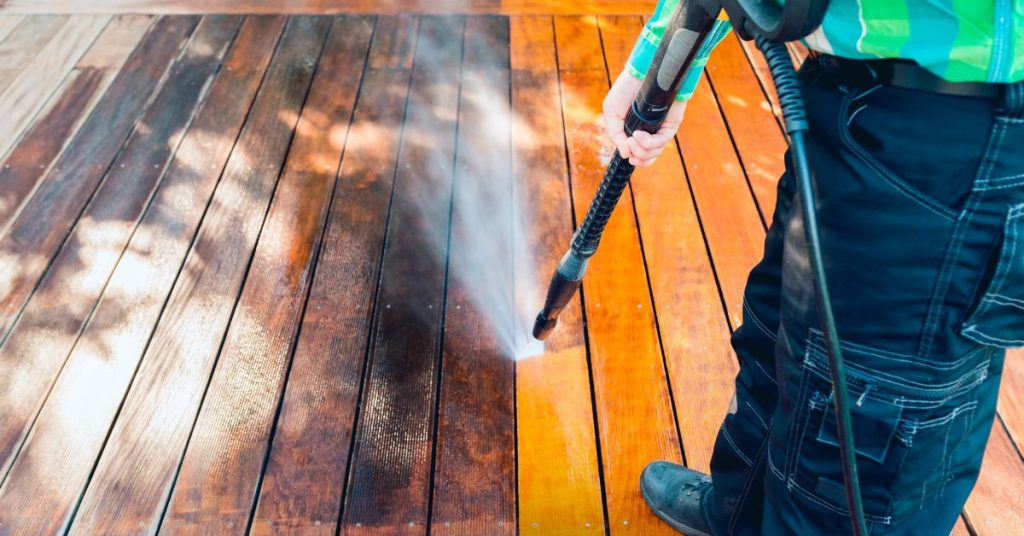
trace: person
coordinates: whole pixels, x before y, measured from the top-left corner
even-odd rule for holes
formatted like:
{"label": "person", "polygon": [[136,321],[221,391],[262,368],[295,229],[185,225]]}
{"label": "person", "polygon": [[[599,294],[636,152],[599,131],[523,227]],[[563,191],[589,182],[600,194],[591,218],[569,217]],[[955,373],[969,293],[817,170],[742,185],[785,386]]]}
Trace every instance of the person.
{"label": "person", "polygon": [[[833,305],[847,368],[857,463],[869,534],[949,534],[976,481],[994,418],[1005,349],[1024,344],[1024,195],[1024,1],[831,0],[821,26],[804,41],[813,52],[798,72],[810,122],[808,152],[816,178],[817,209]],[[800,209],[787,155],[787,167],[778,184],[776,209],[765,239],[763,257],[750,273],[744,293],[743,322],[730,339],[740,364],[734,397],[718,433],[708,475],[658,460],[645,467],[640,484],[642,494],[657,516],[686,534],[820,534],[850,532],[827,361],[818,320]],[[728,31],[727,21],[717,21],[665,124],[657,133],[623,134],[623,119],[678,0],[661,0],[604,102],[607,135],[633,165],[649,165],[672,139],[683,118],[685,104],[713,47]]]}

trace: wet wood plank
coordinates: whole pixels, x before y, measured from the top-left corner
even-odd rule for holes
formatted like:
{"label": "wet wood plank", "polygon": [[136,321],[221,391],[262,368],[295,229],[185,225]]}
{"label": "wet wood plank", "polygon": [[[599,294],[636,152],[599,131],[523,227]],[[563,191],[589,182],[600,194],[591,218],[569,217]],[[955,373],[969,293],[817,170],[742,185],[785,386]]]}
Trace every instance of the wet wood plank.
{"label": "wet wood plank", "polygon": [[67,145],[107,89],[126,59],[153,21],[151,16],[123,15],[114,18],[61,84],[44,108],[40,111],[39,118],[14,147],[0,169],[0,236],[42,179]]}
{"label": "wet wood plank", "polygon": [[37,114],[49,100],[51,95],[82,56],[90,47],[110,21],[111,17],[107,15],[75,16],[57,31],[49,42],[35,56],[32,61],[7,88],[0,97],[0,110],[6,110],[0,117],[0,157],[5,156],[24,130],[32,123]]}
{"label": "wet wood plank", "polygon": [[[608,224],[598,253],[592,258],[583,285],[602,458],[609,524],[612,533],[653,534],[672,532],[652,514],[640,496],[638,482],[643,466],[654,460],[681,461],[681,453],[652,306],[633,208],[627,195],[619,204]],[[574,206],[577,221],[582,218],[600,182],[606,163],[612,152],[607,145],[600,116],[601,102],[609,87],[596,17],[556,17],[555,26]]]}
{"label": "wet wood plank", "polygon": [[10,274],[6,284],[0,288],[0,340],[4,337],[53,257],[76,222],[139,119],[168,66],[172,63],[198,21],[196,17],[164,18],[153,26],[147,36],[133,53],[69,146],[0,240],[0,273]]}
{"label": "wet wood plank", "polygon": [[[568,534],[588,530],[603,532],[605,525],[589,373],[580,302],[577,298],[562,312],[558,327],[544,344],[544,353],[536,356],[525,355],[516,361],[516,390],[519,521],[522,533],[545,531],[552,534]],[[512,137],[515,202],[527,222],[516,240],[515,285],[517,319],[530,329],[531,316],[541,307],[546,285],[562,253],[572,240],[572,217],[552,19],[546,16],[512,17],[511,21]]]}
{"label": "wet wood plank", "polygon": [[[738,368],[729,340],[730,329],[720,298],[714,271],[708,258],[705,240],[689,189],[687,177],[676,143],[672,143],[654,165],[637,171],[631,183],[658,320],[687,464],[705,472],[709,471],[710,455],[733,390],[733,381]],[[600,17],[605,54],[610,65],[624,65],[642,28],[640,17]],[[698,120],[687,116],[681,128],[700,128]],[[728,159],[731,154],[709,156]]]}
{"label": "wet wood plank", "polygon": [[436,437],[431,525],[434,534],[516,534],[515,473],[514,361],[520,346],[526,346],[529,335],[516,331],[513,288],[513,228],[518,224],[513,212],[510,143],[510,85],[507,17],[476,16],[466,19],[451,223],[438,424]]}
{"label": "wet wood plank", "polygon": [[420,25],[406,121],[402,141],[377,303],[375,308],[366,375],[342,521],[345,534],[422,534],[428,521],[428,509],[444,291],[460,71],[464,23],[463,18],[424,18]]}
{"label": "wet wood plank", "polygon": [[[236,532],[249,522],[256,495],[294,339],[297,330],[344,141],[331,138],[330,126],[335,119],[347,125],[371,29],[368,21],[357,19],[339,21],[332,29],[332,20],[319,17],[292,18],[278,53],[286,72],[275,73],[286,83],[276,111],[277,124],[268,138],[268,166],[276,172],[286,150],[287,158],[262,227],[245,280],[174,485],[161,530],[172,533],[200,534]],[[287,134],[295,128],[290,150]],[[273,184],[271,178],[264,180],[264,188]],[[260,188],[259,199],[270,192]]]}
{"label": "wet wood plank", "polygon": [[10,28],[6,36],[0,43],[0,95],[32,61],[35,56],[52,40],[55,35],[68,21],[70,17],[55,15],[36,15],[22,18],[15,28]]}
{"label": "wet wood plank", "polygon": [[[353,436],[353,430],[364,367],[372,309],[376,293],[397,158],[412,67],[411,52],[419,20],[410,16],[384,16],[377,19],[368,61],[350,129],[326,229],[299,336],[252,527],[256,534],[335,534]],[[335,136],[344,136],[340,126],[334,127]]]}
{"label": "wet wood plank", "polygon": [[[55,527],[65,530],[109,430],[134,368],[110,357],[113,352],[126,352],[133,346],[122,331],[123,325],[105,324],[103,316],[93,316],[67,362],[34,423],[25,417],[10,427],[15,432],[31,429],[20,452],[4,453],[4,463],[17,456],[0,493],[0,516],[18,530],[47,532]],[[223,53],[235,35],[238,18],[213,17],[200,24],[179,61],[174,64],[163,86],[115,165],[51,267],[49,281],[100,288],[118,260],[193,115],[204,97],[205,89],[218,70]],[[74,285],[63,292],[64,300],[94,301],[98,296],[77,292]],[[105,303],[116,303],[117,292],[108,294]],[[62,356],[66,348],[55,349]]]}
{"label": "wet wood plank", "polygon": [[[147,213],[108,284],[106,293],[119,296],[115,302],[103,300],[93,315],[136,339],[154,333],[78,510],[71,534],[121,534],[156,530],[199,403],[200,392],[209,377],[209,365],[203,369],[201,359],[217,349],[224,327],[215,334],[214,350],[203,347],[207,316],[202,313],[215,308],[214,294],[190,301],[181,297],[204,291],[203,278],[216,267],[231,267],[233,253],[243,248],[246,263],[256,234],[245,243],[245,222],[240,219],[224,221],[223,214],[232,210],[252,209],[245,217],[261,221],[263,213],[252,205],[244,187],[237,182],[239,173],[227,174],[211,204],[211,199],[260,84],[285,22],[284,17],[251,17],[244,22],[205,103],[189,129]],[[176,282],[201,222],[207,222],[181,278]],[[244,140],[234,158],[236,167],[253,147]],[[143,350],[133,355],[125,349],[119,358],[137,363]],[[170,292],[165,319],[153,333]],[[211,229],[218,229],[216,241],[209,240]],[[148,283],[143,289],[136,286],[140,279]],[[237,287],[232,292],[230,303],[234,303]]]}

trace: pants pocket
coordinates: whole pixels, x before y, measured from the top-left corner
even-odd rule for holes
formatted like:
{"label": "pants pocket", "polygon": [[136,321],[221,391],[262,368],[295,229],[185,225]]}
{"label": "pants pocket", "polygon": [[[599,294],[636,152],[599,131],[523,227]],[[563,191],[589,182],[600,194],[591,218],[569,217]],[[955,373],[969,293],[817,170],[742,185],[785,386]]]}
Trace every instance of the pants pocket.
{"label": "pants pocket", "polygon": [[1020,243],[1024,225],[1024,203],[1009,208],[998,254],[994,256],[995,262],[989,271],[990,275],[978,294],[978,298],[968,314],[961,328],[962,335],[981,344],[1003,348],[1024,347],[1024,244]]}
{"label": "pants pocket", "polygon": [[[959,359],[942,363],[924,361],[917,357],[846,342],[842,344],[846,366],[856,458],[867,520],[873,523],[887,525],[910,511],[922,508],[941,495],[949,478],[951,454],[962,441],[977,405],[976,390],[987,375],[989,348],[982,347]],[[803,363],[803,377],[798,415],[792,422],[792,441],[787,447],[789,489],[828,509],[844,514],[848,512],[842,472],[831,383],[825,346],[820,332],[812,329]]]}

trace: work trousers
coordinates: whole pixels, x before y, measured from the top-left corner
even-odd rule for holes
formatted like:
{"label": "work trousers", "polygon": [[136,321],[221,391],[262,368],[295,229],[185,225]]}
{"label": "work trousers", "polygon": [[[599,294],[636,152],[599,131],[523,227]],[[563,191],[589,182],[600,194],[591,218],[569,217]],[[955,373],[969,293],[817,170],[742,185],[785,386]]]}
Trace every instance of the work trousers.
{"label": "work trousers", "polygon": [[[948,535],[975,483],[994,420],[1005,348],[1024,345],[1024,140],[1024,84],[1009,85],[1001,98],[960,97],[882,85],[828,62],[828,56],[808,60],[799,73],[810,121],[809,156],[816,177],[817,207],[826,270],[847,373],[857,462],[869,534]],[[851,531],[844,488],[827,356],[817,313],[799,198],[787,154],[787,170],[778,184],[777,205],[765,242],[763,258],[751,272],[745,289],[743,322],[731,339],[740,364],[734,400],[718,434],[711,464],[713,487],[703,506],[717,534],[843,534]]]}

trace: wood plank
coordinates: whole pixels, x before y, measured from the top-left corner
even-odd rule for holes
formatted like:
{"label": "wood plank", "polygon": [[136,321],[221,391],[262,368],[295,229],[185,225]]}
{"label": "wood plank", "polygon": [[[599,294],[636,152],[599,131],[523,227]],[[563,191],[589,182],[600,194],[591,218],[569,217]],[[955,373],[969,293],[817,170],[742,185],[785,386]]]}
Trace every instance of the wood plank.
{"label": "wood plank", "polygon": [[746,176],[754,195],[764,222],[770,222],[774,213],[777,181],[784,171],[784,154],[787,148],[787,142],[772,111],[771,106],[750,66],[739,42],[732,38],[726,38],[719,44],[707,66],[707,70],[716,99],[726,119],[729,132],[737,149]]}
{"label": "wood plank", "polygon": [[[714,272],[707,255],[707,249],[678,149],[674,142],[651,167],[638,169],[631,183],[661,336],[666,358],[687,465],[708,473],[712,449],[734,389],[733,383],[738,367],[730,342],[730,327],[723,309]],[[624,65],[642,28],[640,17],[600,17],[605,54],[610,65]],[[682,129],[705,130],[696,121],[689,112]],[[725,155],[709,155],[727,159],[733,156],[731,152]]]}
{"label": "wood plank", "polygon": [[752,68],[766,97],[767,97],[773,112],[782,129],[783,123],[781,109],[768,66],[764,57],[757,48],[753,41],[745,41],[740,39],[733,33],[731,38],[738,41]]}
{"label": "wood plank", "polygon": [[[365,18],[343,18],[332,21],[320,17],[295,19],[303,37],[299,63],[311,71],[323,49],[319,64],[296,128],[296,133],[277,187],[212,378],[180,468],[163,525],[169,532],[203,534],[236,532],[230,528],[245,526],[254,507],[279,405],[321,237],[372,32],[372,21]],[[285,109],[285,116],[298,115],[296,110]]]}
{"label": "wood plank", "polygon": [[999,418],[995,420],[986,450],[980,477],[964,509],[969,525],[978,536],[999,535],[1006,534],[1010,527],[1024,527],[1024,498],[1019,491],[1024,485],[1024,468],[1019,451],[1015,447]]}
{"label": "wood plank", "polygon": [[440,348],[452,179],[464,21],[460,18],[425,18],[420,24],[408,109],[401,147],[377,303],[375,307],[367,369],[349,476],[342,521],[345,534],[421,534],[427,524],[438,365]]}
{"label": "wood plank", "polygon": [[[68,21],[71,17],[54,15],[38,15],[23,18],[17,26],[9,32],[7,36],[0,44],[0,94],[4,91],[43,48]],[[5,107],[2,111],[6,114],[12,111]]]}
{"label": "wood plank", "polygon": [[49,171],[51,166],[75,135],[126,59],[153,21],[151,16],[123,15],[114,18],[56,91],[50,101],[39,114],[40,118],[26,133],[12,150],[0,171],[0,236],[42,179]]}
{"label": "wood plank", "polygon": [[[135,367],[118,367],[119,361],[108,357],[133,346],[118,325],[94,314],[67,361],[36,420],[22,419],[9,428],[20,437],[32,426],[20,452],[4,453],[4,467],[17,454],[0,494],[0,517],[18,530],[43,533],[55,528],[66,530]],[[54,262],[40,288],[48,290],[50,283],[63,286],[63,302],[53,299],[47,305],[77,301],[94,303],[99,295],[76,292],[76,287],[101,288],[116,264],[193,115],[204,97],[206,87],[217,73],[223,53],[235,35],[239,19],[213,16],[200,24],[179,61],[175,63],[161,89],[105,181]],[[121,294],[108,287],[105,303],[116,304]],[[65,325],[74,323],[77,319],[63,318],[58,321]],[[53,353],[62,357],[68,350],[63,346]],[[71,307],[90,309],[80,302]],[[132,289],[146,282],[134,280]],[[49,354],[45,345],[38,353]]]}
{"label": "wood plank", "polygon": [[[682,461],[646,275],[632,204],[625,198],[607,225],[600,249],[591,261],[583,286],[604,476],[610,530],[615,533],[655,534],[672,532],[668,526],[658,520],[643,503],[637,483],[644,465],[655,460]],[[600,116],[601,104],[609,86],[595,17],[556,17],[555,26],[575,214],[580,221],[602,178],[605,163],[612,151],[607,144]]]}
{"label": "wood plank", "polygon": [[656,0],[579,0],[572,2],[557,0],[188,0],[93,0],[89,2],[72,2],[68,0],[6,0],[6,4],[0,4],[0,13],[117,13],[121,12],[162,14],[210,13],[381,14],[505,14],[509,15],[538,14],[639,14],[653,12]]}
{"label": "wood plank", "polygon": [[6,110],[0,117],[0,157],[4,157],[47,102],[54,91],[82,56],[90,47],[110,21],[110,15],[75,16],[57,31],[51,40],[39,52],[32,61],[6,89],[0,96],[0,110]]}
{"label": "wood plank", "polygon": [[[93,316],[138,337],[151,333],[161,315],[165,300],[173,288],[164,321],[154,334],[79,507],[71,534],[119,534],[156,529],[199,402],[186,397],[191,373],[199,375],[204,387],[210,369],[197,370],[204,352],[215,353],[224,327],[214,335],[213,351],[202,347],[206,317],[199,310],[206,304],[212,309],[216,302],[186,301],[193,290],[202,293],[204,277],[215,268],[247,262],[255,237],[245,243],[245,222],[222,218],[226,211],[251,209],[245,218],[261,221],[263,212],[253,205],[238,172],[227,173],[212,204],[210,200],[242,128],[285,23],[284,17],[250,17],[244,22],[207,99],[184,138],[151,206],[108,284],[106,293],[120,298],[102,301]],[[207,222],[185,269],[186,276],[175,282],[202,220]],[[254,147],[243,138],[232,164],[236,168]],[[213,232],[220,240],[210,241],[210,230],[219,224],[239,229],[238,234]],[[134,356],[126,352],[120,357],[136,366],[141,349]],[[243,261],[233,261],[232,255],[240,248],[245,250]],[[144,289],[137,286],[139,280],[148,282]],[[268,127],[257,123],[250,130]],[[182,309],[183,302],[190,303],[191,309]],[[236,294],[232,293],[229,308]]]}
{"label": "wood plank", "polygon": [[[569,534],[589,529],[603,533],[605,525],[589,373],[579,299],[575,300],[562,312],[558,327],[545,342],[543,355],[531,356],[516,361],[516,387],[519,517],[520,531]],[[511,19],[512,130],[514,197],[528,224],[519,237],[515,264],[516,313],[532,315],[541,307],[546,284],[558,261],[558,255],[572,240],[572,217],[552,19],[544,15]]]}
{"label": "wood plank", "polygon": [[0,288],[0,340],[4,339],[14,320],[91,197],[145,109],[150,97],[161,81],[163,74],[178,54],[199,19],[195,17],[164,18],[156,23],[129,59],[61,157],[0,240],[0,272],[9,276]]}
{"label": "wood plank", "polygon": [[365,72],[348,137],[328,221],[295,352],[252,527],[253,533],[335,534],[351,446],[372,311],[379,273],[412,64],[411,55],[419,19],[409,16],[383,16],[377,20],[368,60],[370,68]]}
{"label": "wood plank", "polygon": [[0,43],[2,43],[7,37],[23,20],[25,16],[19,15],[0,15]]}
{"label": "wood plank", "polygon": [[510,138],[509,30],[507,17],[473,16],[466,21],[456,156],[442,365],[431,518],[432,534],[516,534],[515,465],[515,365],[518,338],[525,341],[531,335],[516,331],[513,286],[513,230],[518,223],[513,213]]}
{"label": "wood plank", "polygon": [[1024,450],[1024,349],[1008,350],[1004,366],[998,410],[1006,426],[1007,431],[1019,450]]}

